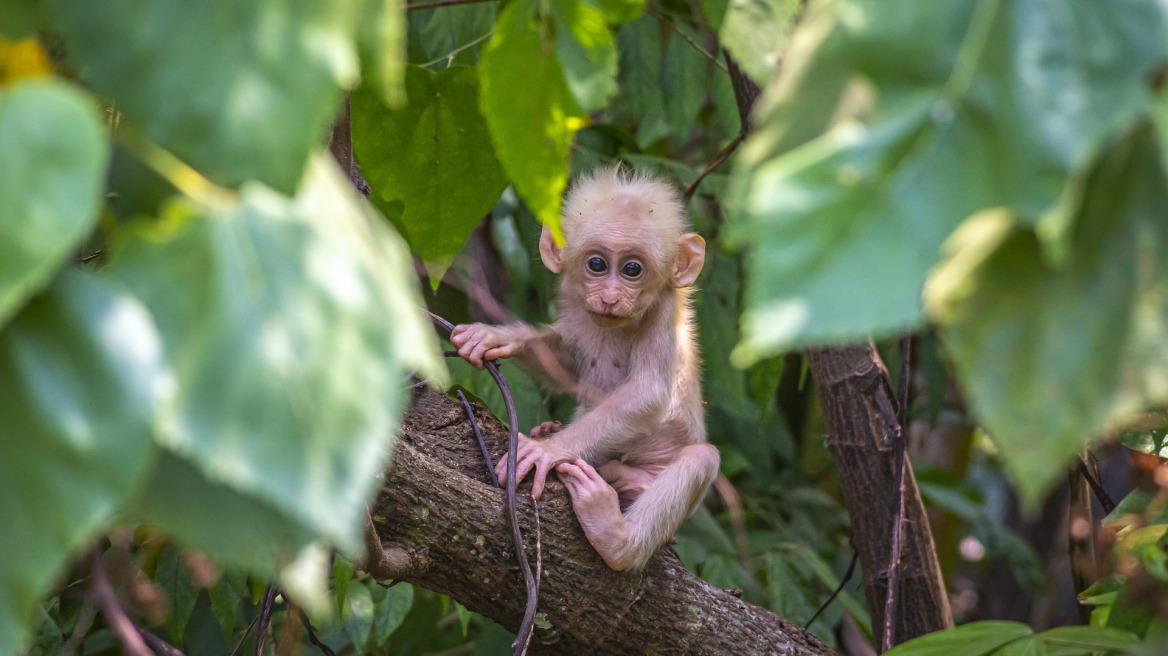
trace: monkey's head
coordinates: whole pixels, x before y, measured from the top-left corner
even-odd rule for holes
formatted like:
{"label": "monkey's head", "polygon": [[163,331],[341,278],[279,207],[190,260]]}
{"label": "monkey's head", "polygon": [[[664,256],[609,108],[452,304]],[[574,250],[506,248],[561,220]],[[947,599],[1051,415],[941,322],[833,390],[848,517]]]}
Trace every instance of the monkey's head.
{"label": "monkey's head", "polygon": [[600,170],[580,179],[564,198],[562,220],[565,243],[562,248],[556,245],[550,231],[545,226],[540,241],[541,258],[550,271],[565,275],[560,294],[586,309],[594,324],[605,327],[613,327],[635,322],[667,292],[693,285],[704,264],[705,242],[699,234],[686,232],[685,212],[680,197],[671,185],[646,174],[631,174],[614,167]]}

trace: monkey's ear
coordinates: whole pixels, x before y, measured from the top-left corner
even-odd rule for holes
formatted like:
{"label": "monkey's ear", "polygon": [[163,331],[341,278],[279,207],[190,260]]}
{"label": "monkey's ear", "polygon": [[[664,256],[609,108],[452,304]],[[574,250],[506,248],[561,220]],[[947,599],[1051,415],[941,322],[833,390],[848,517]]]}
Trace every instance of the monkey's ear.
{"label": "monkey's ear", "polygon": [[541,258],[547,269],[555,274],[560,274],[562,267],[561,261],[562,255],[562,249],[556,245],[553,235],[549,228],[544,226],[542,230],[539,246]]}
{"label": "monkey's ear", "polygon": [[686,287],[694,284],[703,267],[705,254],[705,241],[698,233],[685,233],[679,238],[678,253],[674,275],[674,283],[676,287]]}

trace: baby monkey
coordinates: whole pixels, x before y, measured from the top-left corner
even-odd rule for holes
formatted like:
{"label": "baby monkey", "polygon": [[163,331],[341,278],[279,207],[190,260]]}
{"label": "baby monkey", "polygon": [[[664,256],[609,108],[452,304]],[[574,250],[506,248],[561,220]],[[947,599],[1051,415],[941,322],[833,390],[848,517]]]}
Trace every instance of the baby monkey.
{"label": "baby monkey", "polygon": [[[692,512],[719,471],[719,454],[706,440],[699,376],[700,364],[689,296],[704,263],[705,243],[700,235],[685,231],[684,207],[674,187],[651,176],[610,168],[580,179],[565,197],[562,216],[565,244],[560,249],[545,226],[538,248],[548,270],[560,275],[556,321],[550,326],[469,324],[455,327],[450,338],[462,357],[481,369],[485,360],[512,357],[553,385],[576,394],[579,409],[568,426],[547,421],[519,438],[516,478],[521,480],[534,470],[532,493],[538,499],[552,468],[566,485],[586,537],[612,570],[640,569]],[[507,456],[496,465],[500,481],[506,481]]]}

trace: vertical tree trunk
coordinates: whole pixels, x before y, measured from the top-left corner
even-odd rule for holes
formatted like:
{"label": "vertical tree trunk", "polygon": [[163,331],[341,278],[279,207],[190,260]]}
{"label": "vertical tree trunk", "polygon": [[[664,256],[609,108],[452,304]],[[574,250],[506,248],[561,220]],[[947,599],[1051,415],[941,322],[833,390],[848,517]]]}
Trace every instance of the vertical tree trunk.
{"label": "vertical tree trunk", "polygon": [[[882,640],[892,541],[898,497],[894,442],[897,438],[896,403],[888,373],[871,343],[807,351],[807,357],[828,430],[825,443],[836,464],[846,506],[851,519],[854,548],[858,551],[877,644]],[[899,600],[892,645],[924,634],[952,626],[951,613],[928,522],[906,454],[904,535],[898,590]]]}

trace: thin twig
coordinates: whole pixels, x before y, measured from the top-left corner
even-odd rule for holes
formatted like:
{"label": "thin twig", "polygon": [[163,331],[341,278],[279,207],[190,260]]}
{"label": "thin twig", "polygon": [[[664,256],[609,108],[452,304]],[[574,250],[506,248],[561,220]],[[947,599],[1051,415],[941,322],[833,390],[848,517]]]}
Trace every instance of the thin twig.
{"label": "thin twig", "polygon": [[429,9],[449,6],[471,4],[486,2],[492,2],[496,0],[438,0],[430,2],[409,3],[404,7],[408,11]]}
{"label": "thin twig", "polygon": [[139,629],[140,634],[145,641],[154,652],[162,656],[185,656],[185,654],[180,650],[166,642],[157,636],[145,630]]}
{"label": "thin twig", "polygon": [[251,631],[258,621],[260,616],[258,613],[257,614],[248,625],[236,645],[230,653],[229,656],[237,656]]}
{"label": "thin twig", "polygon": [[120,642],[125,653],[135,656],[152,656],[143,638],[133,622],[122,608],[111,585],[102,560],[102,553],[96,548],[90,553],[91,585],[91,596],[101,612],[109,629]]}
{"label": "thin twig", "polygon": [[1100,504],[1106,514],[1110,514],[1115,509],[1116,504],[1103,488],[1101,480],[1098,479],[1081,457],[1078,461],[1078,467],[1081,474],[1087,482]]}
{"label": "thin twig", "polygon": [[476,440],[479,446],[485,462],[489,476],[495,488],[501,487],[495,471],[494,464],[487,449],[476,419],[473,409],[466,398],[462,390],[456,390],[456,393],[463,405],[467,415],[470,420]]}
{"label": "thin twig", "polygon": [[[529,496],[532,502],[532,505],[535,528],[536,565],[535,574],[535,584],[537,591],[541,582],[542,572],[542,549],[541,538],[540,517],[538,507],[538,501],[533,496]],[[532,632],[528,632],[527,638],[523,644],[521,653],[525,653],[530,643]]]}
{"label": "thin twig", "polygon": [[686,188],[684,192],[684,202],[688,204],[700,183],[715,169],[722,164],[743,141],[746,135],[743,130],[718,153],[705,168]]}
{"label": "thin twig", "polygon": [[326,644],[319,639],[314,632],[309,619],[303,609],[296,605],[295,609],[298,613],[305,629],[308,641],[319,649],[327,656],[336,656],[335,652]]}
{"label": "thin twig", "polygon": [[828,598],[820,606],[809,620],[804,624],[803,628],[808,629],[811,625],[828,606],[833,602],[853,576],[858,560],[858,551],[853,548],[853,553],[848,567],[840,582]]}
{"label": "thin twig", "polygon": [[[508,478],[506,488],[506,500],[509,520],[517,557],[527,590],[527,603],[524,616],[513,644],[515,656],[521,656],[526,653],[526,647],[534,627],[535,616],[538,603],[538,585],[526,556],[526,550],[518,520],[516,492],[516,476],[518,433],[518,418],[513,396],[505,379],[501,374],[496,361],[488,360],[483,363],[499,388],[505,403],[510,430],[508,450]],[[433,322],[449,332],[455,327],[447,320],[427,310],[427,313]]]}
{"label": "thin twig", "polygon": [[263,647],[266,640],[266,636],[271,620],[277,590],[273,584],[269,583],[266,588],[260,605],[258,619],[256,626],[255,640],[253,644],[253,656],[261,656],[263,651]]}
{"label": "thin twig", "polygon": [[658,10],[646,5],[645,12],[657,19],[666,25],[698,52],[725,71],[729,72],[727,65],[720,61],[715,55],[711,53],[682,30],[670,19],[661,14]]}
{"label": "thin twig", "polygon": [[901,339],[901,364],[897,419],[897,438],[895,443],[896,509],[894,514],[891,546],[887,576],[887,587],[884,610],[881,652],[887,652],[894,645],[894,637],[897,621],[900,569],[903,553],[906,484],[906,458],[905,454],[907,431],[908,409],[910,399],[911,359],[912,338],[910,333]]}

